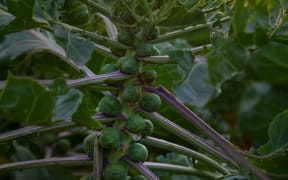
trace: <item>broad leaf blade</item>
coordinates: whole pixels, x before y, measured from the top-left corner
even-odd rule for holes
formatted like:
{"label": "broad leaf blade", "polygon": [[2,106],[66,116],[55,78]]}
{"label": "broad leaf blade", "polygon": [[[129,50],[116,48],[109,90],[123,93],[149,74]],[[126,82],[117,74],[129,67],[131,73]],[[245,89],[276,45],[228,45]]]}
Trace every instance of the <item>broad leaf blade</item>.
{"label": "broad leaf blade", "polygon": [[288,112],[287,110],[278,114],[273,120],[269,126],[268,131],[269,141],[265,144],[261,146],[258,150],[259,153],[264,154],[269,154],[274,153],[278,151],[280,151],[284,149],[288,149]]}
{"label": "broad leaf blade", "polygon": [[30,31],[26,31],[15,33],[5,36],[4,40],[0,41],[0,65],[9,61],[13,60],[19,56],[23,54],[32,50],[37,51],[49,50],[51,52],[63,58],[65,57],[65,53],[63,49],[56,44],[53,40],[53,39],[37,31],[33,30],[28,30]]}
{"label": "broad leaf blade", "polygon": [[35,0],[24,0],[26,1],[20,0],[8,0],[7,3],[8,8],[9,12],[10,12],[15,16],[19,18],[28,19],[26,20],[32,19],[34,12]]}
{"label": "broad leaf blade", "polygon": [[31,78],[20,77],[16,77],[9,75],[6,85],[3,91],[1,91],[0,98],[0,117],[5,119],[9,121],[13,121],[18,122],[25,124],[49,124],[52,115],[53,103],[53,93],[48,91]]}
{"label": "broad leaf blade", "polygon": [[252,71],[253,75],[254,75],[261,80],[263,80],[273,84],[288,87],[288,78],[287,74],[288,68],[288,63],[287,59],[288,55],[288,45],[280,43],[274,42],[270,42],[270,43],[260,48],[252,54],[250,59],[249,60],[249,66]]}
{"label": "broad leaf blade", "polygon": [[194,65],[189,74],[183,82],[178,83],[174,84],[174,88],[173,89],[176,95],[182,102],[187,103],[192,106],[201,107],[205,105],[212,98],[214,91],[214,87],[211,82],[208,71],[208,67],[207,63],[203,62],[201,62]]}

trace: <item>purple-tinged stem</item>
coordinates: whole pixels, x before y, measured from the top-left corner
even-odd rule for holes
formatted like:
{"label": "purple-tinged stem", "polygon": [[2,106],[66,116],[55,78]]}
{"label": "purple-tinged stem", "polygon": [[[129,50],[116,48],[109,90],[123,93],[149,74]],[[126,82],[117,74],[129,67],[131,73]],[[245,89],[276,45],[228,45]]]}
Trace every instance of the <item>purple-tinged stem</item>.
{"label": "purple-tinged stem", "polygon": [[186,174],[193,175],[198,177],[202,177],[204,179],[212,179],[210,180],[221,179],[222,177],[222,175],[217,175],[208,171],[202,170],[187,166],[177,165],[164,163],[154,162],[144,162],[144,166],[146,166],[150,169],[158,171],[164,171],[173,173],[174,172],[177,174]]}
{"label": "purple-tinged stem", "polygon": [[156,124],[167,130],[175,135],[181,138],[187,142],[209,152],[216,157],[220,159],[228,164],[233,166],[234,167],[238,167],[238,165],[229,157],[224,154],[221,150],[214,146],[213,146],[194,134],[174,123],[161,115],[155,112],[154,113],[150,113],[141,109],[137,111],[139,111],[141,115],[151,120]]}
{"label": "purple-tinged stem", "polygon": [[77,155],[79,156],[67,157],[59,157],[55,158],[41,159],[25,161],[21,161],[12,163],[4,164],[0,165],[0,171],[11,171],[21,169],[33,168],[53,166],[53,167],[58,166],[83,166],[90,165],[94,162],[86,155]]}
{"label": "purple-tinged stem", "polygon": [[254,174],[262,180],[268,180],[268,177],[263,174],[259,169],[254,166],[248,161],[242,157],[242,156],[238,151],[234,149],[230,142],[229,142],[222,136],[213,129],[207,124],[199,117],[189,109],[182,103],[173,96],[169,91],[162,87],[155,88],[149,87],[145,87],[144,90],[146,91],[153,92],[157,94],[165,101],[169,104],[190,122],[204,134],[211,139],[229,156],[236,162],[237,162],[245,167],[249,168]]}
{"label": "purple-tinged stem", "polygon": [[128,158],[126,157],[121,158],[124,160],[133,167],[135,168],[140,172],[147,178],[150,180],[150,179],[153,180],[158,180],[159,178],[145,166],[144,167],[143,163],[137,163],[132,161]]}

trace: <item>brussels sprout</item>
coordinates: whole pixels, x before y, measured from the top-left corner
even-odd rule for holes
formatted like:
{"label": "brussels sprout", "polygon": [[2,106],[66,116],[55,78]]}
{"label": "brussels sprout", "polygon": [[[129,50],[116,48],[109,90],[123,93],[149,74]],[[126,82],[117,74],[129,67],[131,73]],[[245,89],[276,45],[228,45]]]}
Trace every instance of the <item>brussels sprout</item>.
{"label": "brussels sprout", "polygon": [[141,132],[141,133],[143,137],[152,135],[154,129],[154,125],[153,124],[150,120],[146,119],[144,119],[144,125],[145,123],[144,128]]}
{"label": "brussels sprout", "polygon": [[145,70],[147,71],[143,71],[140,75],[140,79],[145,83],[149,84],[154,82],[156,78],[157,74],[158,73],[154,70]]}
{"label": "brussels sprout", "polygon": [[89,15],[88,6],[82,3],[77,6],[68,10],[67,11],[66,13],[68,17],[67,18],[67,23],[72,25],[79,26],[83,25],[87,23],[88,23],[89,19],[90,19]]}
{"label": "brussels sprout", "polygon": [[114,72],[118,70],[118,68],[116,64],[106,64],[103,66],[102,67],[100,70],[100,73],[103,74]]}
{"label": "brussels sprout", "polygon": [[134,57],[132,56],[126,56],[119,58],[118,63],[119,68],[121,72],[125,73],[130,74],[137,72],[139,64],[138,60]]}
{"label": "brussels sprout", "polygon": [[153,45],[149,43],[139,42],[138,44],[137,42],[136,49],[136,55],[139,56],[144,57],[153,55],[155,51],[154,48],[154,46]]}
{"label": "brussels sprout", "polygon": [[133,85],[129,84],[131,85],[126,85],[123,90],[122,93],[121,97],[124,102],[126,102],[133,103],[138,101],[140,97],[140,88],[137,86]]}
{"label": "brussels sprout", "polygon": [[100,136],[99,141],[100,145],[104,148],[112,148],[114,149],[119,147],[121,143],[121,138],[120,131],[114,128],[110,127],[108,127],[103,130]]}
{"label": "brussels sprout", "polygon": [[133,177],[128,180],[147,180],[147,178],[145,176],[141,175],[137,175]]}
{"label": "brussels sprout", "polygon": [[99,111],[104,113],[105,115],[110,116],[115,116],[121,113],[121,109],[122,109],[121,105],[118,99],[114,96],[104,96],[100,101],[98,105],[99,109]]}
{"label": "brussels sprout", "polygon": [[140,116],[137,114],[133,113],[127,118],[126,127],[129,131],[133,133],[137,133],[144,129],[145,123],[144,124],[144,119]]}
{"label": "brussels sprout", "polygon": [[140,102],[140,106],[145,110],[151,112],[155,112],[159,110],[161,106],[161,98],[157,95],[153,93],[143,93],[145,94],[141,97]]}
{"label": "brussels sprout", "polygon": [[63,153],[64,153],[71,148],[71,144],[69,140],[67,139],[62,139],[58,141],[57,141],[55,145],[55,148],[58,152]]}
{"label": "brussels sprout", "polygon": [[128,30],[130,29],[126,29],[122,28],[123,29],[120,29],[118,34],[117,37],[119,41],[120,42],[127,45],[133,45],[134,41],[134,37],[132,33]]}
{"label": "brussels sprout", "polygon": [[105,180],[125,180],[126,175],[127,173],[126,169],[124,165],[120,163],[112,163],[114,164],[109,164],[106,166],[105,167],[103,171],[103,176]]}
{"label": "brussels sprout", "polygon": [[90,134],[84,138],[83,143],[83,149],[86,154],[90,157],[93,157],[94,146],[94,142],[96,137],[96,134]]}
{"label": "brussels sprout", "polygon": [[155,27],[153,27],[149,32],[146,38],[148,40],[153,40],[158,38],[159,34],[159,28]]}
{"label": "brussels sprout", "polygon": [[138,143],[135,143],[130,145],[127,151],[127,155],[129,158],[130,159],[134,161],[139,162],[139,161],[142,162],[146,161],[148,158],[148,151],[146,147],[142,144]]}

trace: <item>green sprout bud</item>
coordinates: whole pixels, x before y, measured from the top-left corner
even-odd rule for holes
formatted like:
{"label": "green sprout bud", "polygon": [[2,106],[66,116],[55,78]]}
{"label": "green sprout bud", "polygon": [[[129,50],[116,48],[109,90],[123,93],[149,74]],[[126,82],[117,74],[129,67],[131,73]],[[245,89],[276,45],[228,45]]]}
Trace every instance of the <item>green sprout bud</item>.
{"label": "green sprout bud", "polygon": [[94,143],[96,136],[96,134],[90,134],[84,138],[83,143],[83,149],[86,154],[90,157],[93,157],[94,147]]}
{"label": "green sprout bud", "polygon": [[140,79],[145,83],[149,84],[154,82],[156,78],[157,74],[158,73],[154,70],[145,70],[147,71],[143,71],[140,75]]}
{"label": "green sprout bud", "polygon": [[120,131],[114,128],[110,127],[108,127],[103,130],[100,136],[99,141],[100,145],[104,148],[107,148],[114,149],[119,147],[121,143],[121,138]]}
{"label": "green sprout bud", "polygon": [[138,101],[140,97],[140,88],[137,86],[133,85],[129,84],[131,85],[126,85],[123,90],[122,92],[122,96],[121,96],[123,101],[125,102],[134,103]]}
{"label": "green sprout bud", "polygon": [[144,125],[145,123],[144,128],[141,132],[141,133],[143,137],[152,135],[154,129],[154,125],[153,124],[150,120],[146,119],[144,119]]}
{"label": "green sprout bud", "polygon": [[104,114],[108,116],[112,116],[112,117],[117,115],[121,113],[121,109],[122,109],[121,105],[118,99],[114,96],[104,96],[100,101],[98,105],[99,109],[99,111],[104,113]]}
{"label": "green sprout bud", "polygon": [[141,97],[140,102],[140,106],[145,110],[149,112],[154,112],[158,111],[161,107],[161,99],[157,94],[151,93],[146,93]]}
{"label": "green sprout bud", "polygon": [[127,151],[127,155],[129,158],[130,159],[137,162],[143,162],[147,160],[148,158],[148,151],[146,147],[142,144],[138,143],[135,143],[130,145]]}
{"label": "green sprout bud", "polygon": [[134,133],[138,133],[144,129],[145,125],[144,120],[140,115],[133,113],[127,118],[126,127],[130,132]]}
{"label": "green sprout bud", "polygon": [[133,73],[137,72],[139,64],[138,60],[135,57],[131,56],[125,56],[120,58],[119,57],[118,64],[119,68],[121,72],[129,74],[133,74]]}
{"label": "green sprout bud", "polygon": [[103,176],[105,180],[125,180],[126,175],[127,173],[126,169],[124,165],[120,163],[112,163],[114,164],[109,164],[106,166],[105,167],[103,171]]}

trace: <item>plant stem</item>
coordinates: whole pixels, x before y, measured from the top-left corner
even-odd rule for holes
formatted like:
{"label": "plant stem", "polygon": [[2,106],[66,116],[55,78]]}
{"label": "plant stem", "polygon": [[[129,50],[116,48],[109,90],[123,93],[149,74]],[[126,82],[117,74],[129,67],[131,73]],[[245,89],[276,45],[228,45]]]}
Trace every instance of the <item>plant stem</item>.
{"label": "plant stem", "polygon": [[87,31],[68,24],[66,24],[62,22],[53,22],[55,21],[51,22],[59,25],[71,31],[71,32],[78,33],[84,37],[92,40],[93,41],[102,45],[107,45],[108,47],[112,47],[120,49],[128,49],[129,47],[113,39],[101,35],[95,34],[97,33]]}
{"label": "plant stem", "polygon": [[99,54],[104,56],[108,58],[110,58],[116,60],[118,59],[118,57],[112,54],[112,52],[107,48],[103,46],[96,44],[95,45],[95,51],[99,53]]}
{"label": "plant stem", "polygon": [[80,0],[85,3],[89,6],[93,8],[99,12],[100,13],[108,17],[110,17],[110,11],[106,8],[99,4],[91,0]]}
{"label": "plant stem", "polygon": [[[23,161],[21,161],[10,163],[0,165],[0,171],[13,171],[21,169],[36,168],[51,167],[51,166],[55,167],[62,166],[88,166],[92,164],[93,162],[91,158],[90,158],[86,155],[76,155],[78,156],[66,157],[62,157],[42,159]],[[131,161],[128,159],[123,159],[126,161],[131,165],[136,168],[142,173],[149,179],[157,180],[158,178],[148,169],[168,171],[179,173],[195,175],[211,179],[216,179],[221,178],[209,172],[205,171],[198,170],[191,167],[188,167],[163,163],[145,162],[143,164],[139,163],[135,163]],[[145,167],[147,166],[148,168]]]}
{"label": "plant stem", "polygon": [[156,56],[142,57],[138,57],[136,58],[146,63],[153,64],[174,64],[178,63],[170,60],[169,56],[165,56],[166,55],[162,56]]}
{"label": "plant stem", "polygon": [[54,166],[52,167],[61,166],[83,166],[90,165],[94,162],[86,155],[77,155],[79,156],[67,157],[60,157],[43,159],[31,160],[25,161],[21,161],[10,163],[0,165],[0,172],[3,171],[12,171],[20,169],[34,168],[45,167]]}
{"label": "plant stem", "polygon": [[145,166],[144,167],[143,163],[137,163],[132,161],[126,157],[121,158],[133,167],[135,168],[140,172],[146,177],[149,179],[154,180],[158,180],[159,178],[154,174]]}
{"label": "plant stem", "polygon": [[[90,76],[89,77],[81,78],[74,80],[67,80],[67,84],[71,87],[79,87],[89,85],[93,85],[105,83],[105,81],[110,80],[114,81],[125,80],[131,77],[133,75],[129,75],[119,72],[114,72],[110,73],[98,75]],[[54,81],[52,80],[38,80],[38,83],[45,86],[49,85]],[[4,88],[7,81],[0,81],[0,90]],[[101,86],[102,88],[106,86]]]}
{"label": "plant stem", "polygon": [[[28,135],[34,134],[35,133],[39,133],[51,131],[57,131],[70,128],[76,126],[76,125],[77,124],[70,120],[69,120],[62,122],[58,123],[48,126],[29,126],[15,130],[10,131],[3,133],[0,134],[0,143],[11,140]],[[101,115],[103,114],[98,114],[93,117],[93,118],[98,121],[102,123],[110,122],[120,118],[122,117],[108,117]]]}
{"label": "plant stem", "polygon": [[[172,40],[185,35],[201,29],[207,28],[213,25],[216,22],[208,22],[210,23],[202,24],[196,24],[198,25],[188,27],[182,30],[178,30],[173,32],[170,32],[161,36],[160,36],[156,39],[149,42],[151,43],[158,43],[167,41]],[[230,17],[225,17],[220,20],[222,23],[230,20]]]}
{"label": "plant stem", "polygon": [[254,166],[248,161],[242,157],[242,155],[232,147],[235,147],[222,136],[219,134],[207,124],[199,117],[195,114],[183,104],[179,101],[168,91],[164,88],[163,87],[155,88],[148,87],[144,89],[147,91],[153,92],[157,94],[169,104],[182,115],[192,124],[197,128],[205,135],[214,141],[228,156],[236,162],[248,168],[258,177],[263,180],[268,180],[268,179],[259,169]]}
{"label": "plant stem", "polygon": [[207,156],[204,155],[195,151],[180,145],[173,143],[160,139],[152,137],[147,137],[142,139],[141,138],[140,142],[146,145],[155,147],[183,154],[198,160],[202,161],[209,166],[214,168],[225,175],[230,173],[220,164]]}
{"label": "plant stem", "polygon": [[100,157],[100,150],[99,141],[99,137],[97,134],[94,142],[93,160],[93,180],[101,180],[101,171],[102,169],[100,165],[103,160],[101,155]]}
{"label": "plant stem", "polygon": [[227,0],[225,1],[219,5],[211,8],[203,9],[202,12],[204,13],[208,13],[212,12],[221,8],[226,4],[228,4],[234,1],[232,0]]}
{"label": "plant stem", "polygon": [[194,175],[198,177],[202,177],[206,179],[211,179],[216,180],[214,179],[219,179],[223,176],[216,175],[210,172],[197,169],[196,169],[192,167],[183,166],[179,165],[175,165],[163,163],[150,162],[146,162],[145,161],[144,166],[146,166],[150,169],[158,171],[166,171],[179,174],[185,174]]}
{"label": "plant stem", "polygon": [[143,110],[139,110],[140,114],[148,119],[152,120],[153,122],[161,127],[166,130],[181,138],[187,142],[195,146],[205,150],[207,151],[216,157],[233,166],[234,167],[238,167],[237,164],[222,152],[222,151],[215,147],[211,145],[199,137],[197,136],[185,129],[170,121],[164,117],[157,113],[149,113]]}

